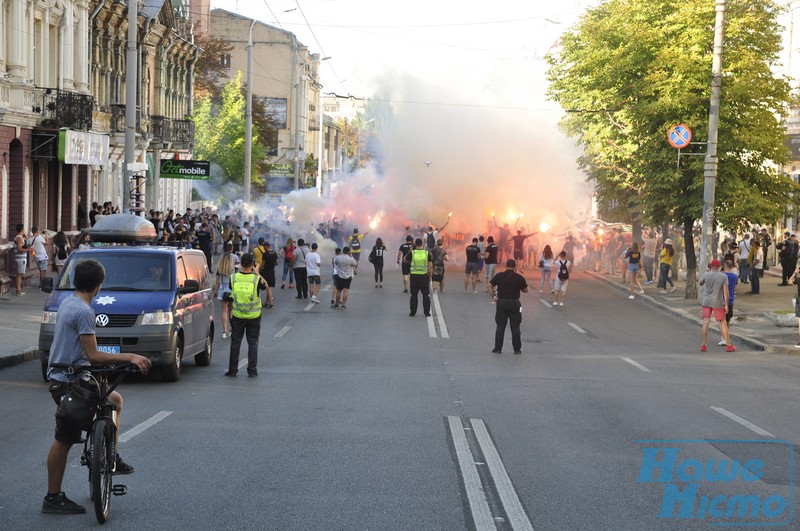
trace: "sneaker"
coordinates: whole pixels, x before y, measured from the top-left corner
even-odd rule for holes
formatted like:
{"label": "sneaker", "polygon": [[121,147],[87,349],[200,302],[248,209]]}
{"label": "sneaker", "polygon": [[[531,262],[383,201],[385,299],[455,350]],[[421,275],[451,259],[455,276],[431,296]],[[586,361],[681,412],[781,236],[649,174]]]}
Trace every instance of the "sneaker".
{"label": "sneaker", "polygon": [[675,293],[673,292],[677,291],[677,287],[673,286],[669,291],[671,293]]}
{"label": "sneaker", "polygon": [[272,304],[268,304],[266,307],[266,308],[271,309],[275,308],[274,307],[274,305]]}
{"label": "sneaker", "polygon": [[42,504],[42,512],[52,514],[82,514],[86,512],[86,510],[84,506],[79,505],[67,498],[64,492],[60,492],[59,494],[48,499],[48,496],[45,497]]}
{"label": "sneaker", "polygon": [[231,377],[236,377],[238,372],[229,370],[230,371],[225,372],[224,375],[224,376]]}
{"label": "sneaker", "polygon": [[564,306],[564,302],[560,302],[559,304],[560,306]]}
{"label": "sneaker", "polygon": [[331,306],[332,309],[339,309],[340,304],[336,303]]}
{"label": "sneaker", "polygon": [[521,355],[521,350],[516,350],[515,349],[514,354],[519,355]]}
{"label": "sneaker", "polygon": [[134,472],[134,468],[123,461],[121,457],[117,454],[115,462],[114,470],[113,471],[113,475],[119,475],[130,474]]}
{"label": "sneaker", "polygon": [[659,290],[659,293],[662,294],[666,294],[667,292],[667,290],[663,289],[665,290]]}
{"label": "sneaker", "polygon": [[376,283],[375,286],[375,288],[378,288],[379,286],[380,285]]}
{"label": "sneaker", "polygon": [[632,294],[627,298],[630,299],[631,299],[631,300],[635,298],[633,294]]}
{"label": "sneaker", "polygon": [[734,352],[737,350],[735,346],[731,345],[730,345],[726,347],[726,352]]}
{"label": "sneaker", "polygon": [[383,287],[382,283],[379,283],[378,287],[380,288],[384,288]]}
{"label": "sneaker", "polygon": [[651,280],[647,280],[649,281],[645,281],[644,284],[648,285],[653,284],[653,281]]}
{"label": "sneaker", "polygon": [[718,346],[725,346],[727,344],[725,340],[723,339],[718,342]]}
{"label": "sneaker", "polygon": [[317,296],[311,296],[310,299],[310,301],[318,304],[320,301],[315,297]]}
{"label": "sneaker", "polygon": [[477,294],[478,292],[478,291],[474,289],[472,292],[473,294]]}
{"label": "sneaker", "polygon": [[800,348],[800,340],[797,340],[799,341],[795,343],[794,347],[796,348]]}
{"label": "sneaker", "polygon": [[403,290],[403,293],[409,293],[409,291],[407,288]]}
{"label": "sneaker", "polygon": [[700,348],[701,353],[702,352],[706,352],[708,349],[707,345],[706,344],[702,344]]}
{"label": "sneaker", "polygon": [[222,335],[222,339],[227,339],[229,336],[230,335],[226,332],[223,332]]}
{"label": "sneaker", "polygon": [[502,353],[501,350],[495,349],[490,352],[497,354],[501,354]]}
{"label": "sneaker", "polygon": [[248,377],[258,377],[258,372],[256,371],[248,371]]}
{"label": "sneaker", "polygon": [[330,302],[330,307],[333,308],[335,304],[335,302],[336,301],[332,300]]}
{"label": "sneaker", "polygon": [[340,310],[346,310],[346,305],[342,304],[339,307]]}
{"label": "sneaker", "polygon": [[285,282],[281,285],[280,289],[285,289]]}
{"label": "sneaker", "polygon": [[294,286],[295,285],[291,284],[289,286],[290,289],[294,288]]}

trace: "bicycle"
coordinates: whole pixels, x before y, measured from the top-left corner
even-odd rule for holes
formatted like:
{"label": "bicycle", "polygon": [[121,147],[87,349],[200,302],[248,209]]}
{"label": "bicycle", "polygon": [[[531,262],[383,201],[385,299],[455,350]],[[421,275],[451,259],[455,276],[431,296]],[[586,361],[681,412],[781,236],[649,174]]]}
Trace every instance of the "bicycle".
{"label": "bicycle", "polygon": [[[119,496],[127,494],[127,486],[119,484],[111,484],[116,461],[116,450],[117,428],[114,420],[116,408],[107,398],[129,373],[139,373],[138,367],[130,362],[114,366],[91,366],[86,369],[98,385],[99,401],[91,426],[88,431],[80,461],[83,466],[87,466],[89,470],[90,496],[94,504],[95,514],[98,522],[103,523],[107,520],[110,512],[110,501],[111,495]],[[110,382],[110,377],[117,377]]]}

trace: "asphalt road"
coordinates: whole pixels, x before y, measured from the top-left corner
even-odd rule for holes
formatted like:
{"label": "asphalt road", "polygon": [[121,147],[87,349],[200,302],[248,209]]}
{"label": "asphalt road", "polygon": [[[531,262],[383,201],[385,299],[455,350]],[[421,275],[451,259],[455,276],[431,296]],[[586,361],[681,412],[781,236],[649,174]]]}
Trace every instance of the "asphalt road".
{"label": "asphalt road", "polygon": [[[384,289],[376,289],[366,271],[356,277],[346,312],[328,308],[329,287],[318,306],[294,299],[294,290],[276,290],[276,308],[263,316],[258,378],[225,378],[229,340],[217,338],[210,368],[186,363],[181,381],[173,384],[141,379],[124,383],[123,455],[138,471],[117,479],[129,488],[127,496],[113,498],[109,529],[492,529],[582,530],[709,529],[713,524],[772,523],[786,519],[797,505],[797,466],[789,458],[797,456],[800,358],[713,347],[705,354],[699,353],[699,330],[578,274],[572,278],[566,306],[556,309],[541,302],[537,289],[523,296],[523,355],[513,355],[508,334],[503,355],[492,354],[495,309],[485,294],[463,293],[459,271],[448,271],[448,287],[431,319],[408,317],[408,296],[401,293],[399,272],[391,270]],[[84,528],[96,525],[93,514],[66,516],[42,515],[39,510],[46,485],[45,457],[52,439],[54,406],[39,375],[38,361],[0,370],[0,465],[0,529]],[[698,505],[688,511],[696,518],[659,518],[670,484],[637,481],[644,474],[643,456],[649,447],[664,465],[666,448],[678,448],[682,459],[696,459],[683,473],[728,460],[762,463],[758,479],[743,473],[731,482],[694,481],[676,483],[680,491],[698,484]],[[753,518],[702,516],[703,496],[751,496],[787,510]],[[75,448],[63,487],[70,497],[89,506],[88,483]],[[787,527],[800,528],[796,517]],[[668,439],[682,442],[642,442]]]}

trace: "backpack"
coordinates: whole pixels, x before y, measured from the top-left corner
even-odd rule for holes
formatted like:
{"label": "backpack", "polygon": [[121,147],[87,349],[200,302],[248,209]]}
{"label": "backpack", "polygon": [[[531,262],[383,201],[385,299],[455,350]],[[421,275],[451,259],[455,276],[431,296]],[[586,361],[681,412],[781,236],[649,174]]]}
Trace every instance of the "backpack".
{"label": "backpack", "polygon": [[564,260],[559,260],[559,264],[558,279],[562,281],[565,281],[569,279],[569,270],[567,265],[568,261]]}
{"label": "backpack", "polygon": [[354,235],[350,237],[350,246],[351,250],[360,251],[361,247],[361,243],[359,237],[355,235]]}
{"label": "backpack", "polygon": [[62,260],[66,259],[68,255],[65,246],[59,246],[56,246],[58,259]]}
{"label": "backpack", "polygon": [[436,244],[435,238],[433,234],[434,233],[428,233],[427,236],[427,247],[432,249]]}

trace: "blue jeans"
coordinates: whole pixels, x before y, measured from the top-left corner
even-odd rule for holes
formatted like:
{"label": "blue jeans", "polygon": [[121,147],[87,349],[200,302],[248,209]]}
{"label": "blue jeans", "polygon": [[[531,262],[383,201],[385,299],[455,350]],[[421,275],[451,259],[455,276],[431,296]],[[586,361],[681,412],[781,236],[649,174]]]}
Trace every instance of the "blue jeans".
{"label": "blue jeans", "polygon": [[667,289],[666,288],[667,281],[671,287],[674,287],[673,281],[670,277],[670,273],[671,265],[664,263],[660,263],[660,270],[658,286],[663,289]]}
{"label": "blue jeans", "polygon": [[288,273],[289,279],[289,283],[292,284],[294,283],[294,273],[293,269],[288,261],[284,260],[283,266],[282,282],[285,283]]}
{"label": "blue jeans", "polygon": [[760,269],[753,268],[750,275],[751,287],[751,293],[756,294],[760,294],[760,277],[762,270]]}
{"label": "blue jeans", "polygon": [[740,258],[739,263],[739,277],[742,283],[747,284],[749,275],[748,269],[747,258]]}

